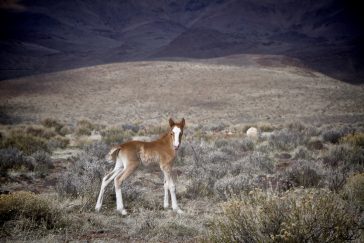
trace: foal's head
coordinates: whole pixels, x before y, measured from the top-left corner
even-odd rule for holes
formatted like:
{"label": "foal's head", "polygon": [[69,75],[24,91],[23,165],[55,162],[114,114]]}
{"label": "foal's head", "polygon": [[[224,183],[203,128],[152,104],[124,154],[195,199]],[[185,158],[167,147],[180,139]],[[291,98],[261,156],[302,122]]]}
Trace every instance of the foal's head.
{"label": "foal's head", "polygon": [[182,122],[177,123],[171,118],[169,119],[170,129],[170,135],[172,136],[173,146],[176,151],[179,148],[181,141],[183,133],[183,130],[185,125],[185,121],[184,117],[181,121]]}

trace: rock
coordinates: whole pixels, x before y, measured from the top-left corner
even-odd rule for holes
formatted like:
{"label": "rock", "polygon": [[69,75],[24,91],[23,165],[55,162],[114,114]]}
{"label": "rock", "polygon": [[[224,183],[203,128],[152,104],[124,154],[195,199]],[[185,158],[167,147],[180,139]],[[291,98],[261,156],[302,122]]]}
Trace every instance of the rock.
{"label": "rock", "polygon": [[258,132],[257,128],[253,127],[250,127],[247,131],[246,133],[249,138],[252,138],[257,139],[258,137]]}

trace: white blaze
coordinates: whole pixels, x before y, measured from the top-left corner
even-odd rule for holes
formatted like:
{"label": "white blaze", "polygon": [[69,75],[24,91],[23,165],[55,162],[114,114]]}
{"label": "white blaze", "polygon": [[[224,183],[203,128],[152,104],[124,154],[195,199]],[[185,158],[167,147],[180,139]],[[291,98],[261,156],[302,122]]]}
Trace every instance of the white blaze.
{"label": "white blaze", "polygon": [[181,133],[181,129],[175,126],[172,130],[174,134],[173,145],[176,147],[180,146],[179,145],[179,134]]}

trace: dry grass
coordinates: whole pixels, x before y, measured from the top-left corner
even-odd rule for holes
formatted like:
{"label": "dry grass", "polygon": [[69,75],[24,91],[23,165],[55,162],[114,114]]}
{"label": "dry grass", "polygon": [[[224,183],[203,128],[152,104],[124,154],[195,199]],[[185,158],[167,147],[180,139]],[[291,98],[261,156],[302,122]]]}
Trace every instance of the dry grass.
{"label": "dry grass", "polygon": [[251,191],[248,196],[244,196],[240,199],[235,199],[223,204],[223,214],[215,219],[211,228],[210,235],[210,240],[214,242],[319,242],[323,241],[330,242],[340,242],[356,240],[360,237],[360,217],[357,212],[348,202],[344,201],[337,195],[329,191],[316,189],[310,190],[297,189],[292,191],[288,191],[280,195],[257,191]]}
{"label": "dry grass", "polygon": [[[107,190],[101,214],[95,214],[93,210],[102,177],[112,166],[105,161],[104,157],[113,142],[120,142],[131,136],[148,133],[143,129],[133,130],[134,126],[121,126],[117,129],[113,128],[103,128],[100,141],[80,147],[84,151],[68,159],[69,166],[59,179],[56,187],[51,191],[57,191],[62,213],[73,217],[67,221],[67,225],[79,224],[74,229],[70,226],[64,226],[68,233],[67,237],[54,230],[46,230],[40,235],[38,229],[26,234],[17,231],[21,237],[32,239],[51,238],[57,240],[91,239],[129,241],[135,240],[140,241],[162,241],[215,240],[232,239],[230,233],[238,227],[244,230],[244,239],[262,241],[297,241],[311,234],[312,241],[325,239],[338,240],[356,239],[360,233],[357,218],[352,216],[352,212],[362,207],[360,197],[361,177],[350,176],[364,171],[363,149],[359,146],[342,140],[334,145],[331,141],[325,141],[321,135],[326,128],[314,129],[301,123],[293,123],[274,128],[270,136],[262,136],[253,141],[243,134],[226,136],[225,131],[237,128],[224,125],[222,130],[213,126],[207,127],[195,127],[193,133],[187,132],[175,166],[178,199],[185,215],[178,215],[162,208],[163,190],[162,176],[158,168],[140,170],[122,186],[123,199],[130,215],[124,218],[115,213],[115,197],[112,184]],[[233,210],[242,210],[240,205],[244,205],[243,214],[234,211],[234,215],[239,215],[244,218],[237,218],[238,226],[233,226],[226,219],[230,213],[220,215],[221,209],[218,204],[225,201],[239,206]],[[285,224],[276,224],[278,213],[282,211],[282,207],[290,208],[293,204],[297,208],[290,210],[282,220],[289,225],[295,219],[298,223],[292,228],[287,228]],[[321,210],[310,212],[308,206],[302,208],[292,203],[308,199],[310,207]],[[46,154],[38,153],[38,163],[46,165],[48,160]],[[320,223],[303,225],[303,219],[311,219],[316,217]],[[248,193],[258,189],[261,193],[258,200]],[[247,224],[247,220],[253,217],[260,221],[253,225]],[[336,214],[331,216],[325,213],[336,209]],[[329,223],[336,230],[326,231]],[[268,212],[259,212],[262,207],[267,207]],[[304,230],[299,232],[297,224]],[[316,231],[324,232],[317,236]],[[203,131],[203,137],[199,131]]]}
{"label": "dry grass", "polygon": [[[19,226],[16,230],[2,235],[0,241],[32,240],[37,241],[136,241],[173,242],[207,240],[234,240],[230,233],[239,236],[238,240],[255,241],[303,242],[311,234],[309,241],[342,241],[356,238],[361,233],[357,217],[363,217],[361,194],[364,168],[364,152],[362,144],[364,106],[363,86],[346,84],[317,73],[307,76],[307,70],[294,67],[266,67],[213,64],[202,61],[198,62],[149,62],[117,63],[0,82],[0,113],[8,121],[38,121],[42,124],[0,125],[1,163],[2,180],[9,184],[2,185],[1,191],[13,190],[12,184],[28,183],[42,194],[28,197],[44,206],[45,191],[53,193],[51,208],[41,208],[46,212],[59,212],[66,221],[61,231],[51,225],[40,223],[41,230],[34,228],[34,221],[21,212],[5,224]],[[125,141],[136,135],[154,136],[165,130],[169,116],[186,118],[187,126],[174,170],[176,179],[178,200],[185,215],[176,215],[170,210],[163,210],[163,180],[159,168],[140,170],[122,186],[123,196],[129,215],[123,218],[115,213],[115,197],[111,184],[108,188],[101,213],[97,214],[93,211],[102,176],[113,166],[106,163],[104,157],[111,145]],[[81,152],[59,159],[52,154],[55,148],[72,150],[75,145]],[[247,138],[245,132],[251,125],[258,128],[260,136],[254,140]],[[25,178],[21,171],[31,171],[34,175]],[[228,208],[218,205],[227,201]],[[223,212],[230,207],[232,214]],[[49,155],[52,166],[48,167]],[[33,171],[39,167],[39,173]]]}

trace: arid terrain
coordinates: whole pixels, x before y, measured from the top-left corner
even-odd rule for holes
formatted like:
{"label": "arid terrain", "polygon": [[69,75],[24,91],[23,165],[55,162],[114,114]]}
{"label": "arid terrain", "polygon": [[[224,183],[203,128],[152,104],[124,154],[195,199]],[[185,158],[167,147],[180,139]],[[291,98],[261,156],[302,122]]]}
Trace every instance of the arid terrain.
{"label": "arid terrain", "polygon": [[145,125],[162,123],[169,117],[186,117],[190,124],[203,125],[224,123],[229,125],[242,123],[261,122],[277,123],[286,121],[299,120],[310,123],[321,122],[325,123],[362,121],[364,117],[364,89],[362,85],[351,85],[306,68],[296,60],[278,56],[244,55],[197,61],[154,61],[118,63],[71,70],[4,81],[0,82],[0,100],[5,116],[0,119],[7,119],[7,116],[24,121],[38,121],[50,117],[73,123],[81,118],[87,118],[94,122],[108,124],[139,123]]}
{"label": "arid terrain", "polygon": [[[297,60],[279,56],[240,55],[214,59],[198,60],[151,61],[116,63],[31,76],[0,82],[1,123],[0,130],[0,152],[1,180],[0,213],[1,239],[7,241],[19,240],[54,241],[84,240],[113,242],[128,241],[146,242],[195,241],[285,242],[300,241],[306,237],[311,242],[326,240],[341,242],[346,241],[361,242],[363,220],[364,122],[364,86],[345,83],[306,67]],[[140,136],[156,137],[166,130],[169,117],[186,118],[187,126],[174,168],[178,200],[185,213],[181,215],[162,208],[163,182],[159,168],[141,169],[121,187],[129,216],[118,215],[115,210],[115,196],[111,185],[107,191],[104,205],[100,213],[93,212],[102,177],[112,166],[103,157],[113,145]],[[251,126],[258,127],[258,137],[248,137],[245,132]]]}
{"label": "arid terrain", "polygon": [[[80,0],[74,1],[0,0],[0,242],[316,242],[364,242],[364,57],[363,53],[364,21],[358,1],[240,0]],[[95,206],[102,178],[113,166],[105,157],[112,147],[130,140],[154,140],[167,131],[170,116],[177,121],[185,117],[186,125],[173,169],[178,202],[184,214],[163,208],[164,186],[163,176],[158,166],[149,168],[143,166],[120,187],[128,216],[117,213],[114,188],[111,184],[106,190],[103,207],[96,213]]]}

